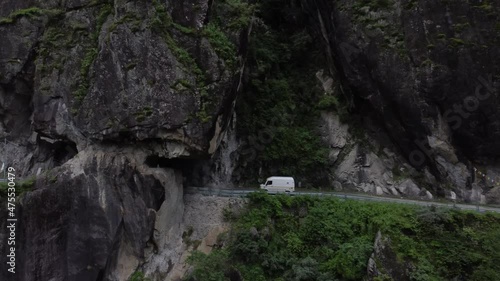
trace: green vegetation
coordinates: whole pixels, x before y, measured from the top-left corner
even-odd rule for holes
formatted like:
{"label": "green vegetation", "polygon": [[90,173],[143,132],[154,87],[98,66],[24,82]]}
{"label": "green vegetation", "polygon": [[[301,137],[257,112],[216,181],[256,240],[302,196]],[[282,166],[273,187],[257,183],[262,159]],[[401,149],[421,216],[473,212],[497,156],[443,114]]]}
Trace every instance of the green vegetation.
{"label": "green vegetation", "polygon": [[475,6],[472,7],[477,8],[485,12],[489,12],[493,11],[494,8],[493,7],[489,1],[484,1],[480,2],[483,4]]}
{"label": "green vegetation", "polygon": [[363,7],[368,7],[372,10],[375,11],[382,10],[386,10],[390,8],[394,3],[394,1],[390,0],[360,0],[356,1],[355,6],[360,8]]}
{"label": "green vegetation", "polygon": [[[473,43],[465,42],[463,39],[454,37],[448,38],[446,34],[442,33],[436,34],[436,38],[440,41],[438,42],[444,43],[448,45],[448,48],[456,48],[461,47],[467,45],[474,45]],[[453,25],[454,28],[456,32],[461,32],[466,29],[470,27],[470,24],[466,23],[462,23],[464,24],[457,24]],[[434,48],[434,45],[432,45],[432,48]]]}
{"label": "green vegetation", "polygon": [[54,9],[43,9],[36,7],[31,7],[29,8],[17,10],[13,12],[8,16],[4,18],[0,18],[0,25],[5,24],[9,24],[13,23],[18,19],[23,17],[30,18],[37,18],[37,17],[45,15],[51,17],[62,14],[63,12],[62,10]]}
{"label": "green vegetation", "polygon": [[257,4],[251,4],[246,2],[242,0],[222,0],[216,2],[216,6],[214,10],[216,14],[214,24],[225,27],[230,30],[238,32],[247,27],[248,27],[256,10],[259,5],[257,0]]}
{"label": "green vegetation", "polygon": [[181,64],[185,66],[187,71],[192,73],[196,75],[198,82],[204,84],[204,77],[202,71],[195,60],[187,50],[178,45],[171,35],[165,33],[165,38],[167,45],[172,52]]}
{"label": "green vegetation", "polygon": [[455,24],[453,24],[453,29],[457,32],[462,32],[468,28],[472,27],[471,26],[470,23],[466,22],[465,23]]}
{"label": "green vegetation", "polygon": [[310,128],[296,126],[286,127],[279,126],[274,132],[275,135],[273,141],[264,150],[262,157],[263,161],[276,165],[279,163],[293,163],[293,166],[284,165],[280,167],[280,172],[283,174],[292,175],[297,174],[300,172],[297,168],[311,172],[319,166],[323,166],[327,164],[327,149],[321,147],[321,143],[316,135],[312,132]]}
{"label": "green vegetation", "polygon": [[404,36],[401,32],[397,32],[390,35],[388,35],[384,36],[384,42],[383,46],[387,48],[394,49],[400,54],[400,57],[404,57],[407,51],[405,45]]}
{"label": "green vegetation", "polygon": [[171,87],[176,90],[176,91],[181,92],[185,90],[192,89],[193,87],[192,83],[189,80],[185,79],[178,79]]}
{"label": "green vegetation", "polygon": [[49,181],[49,182],[53,184],[57,182],[57,176],[58,175],[54,174],[50,176]]}
{"label": "green vegetation", "polygon": [[431,66],[435,63],[429,58],[428,58],[422,62],[420,66]]}
{"label": "green vegetation", "polygon": [[410,10],[418,6],[418,0],[411,0],[403,7],[407,10]]}
{"label": "green vegetation", "polygon": [[[177,43],[172,32],[172,27],[181,32],[182,34],[192,36],[197,36],[197,32],[189,28],[173,22],[166,9],[162,4],[155,0],[154,0],[153,4],[155,8],[155,17],[150,21],[150,25],[153,31],[161,35],[164,39],[169,49],[177,59],[184,67],[185,72],[193,74],[196,78],[196,85],[189,87],[183,87],[182,90],[188,90],[195,94],[199,95],[202,102],[200,108],[195,117],[199,120],[204,123],[211,121],[211,114],[210,114],[212,107],[211,102],[213,98],[212,96],[208,94],[208,88],[206,84],[206,78],[204,73],[193,56],[190,53],[190,52]],[[173,87],[174,89],[184,85],[177,82]]]}
{"label": "green vegetation", "polygon": [[[194,83],[182,83],[185,81],[177,81],[171,88],[181,92],[186,91],[191,93],[200,97],[201,103],[198,112],[192,117],[197,119],[204,123],[211,121],[214,108],[214,101],[218,98],[211,92],[211,88],[208,84],[212,82],[208,80],[194,54],[193,53],[195,48],[186,48],[186,44],[181,43],[185,41],[193,42],[193,38],[205,37],[209,41],[219,58],[223,61],[227,70],[233,71],[237,64],[237,53],[236,46],[233,41],[229,38],[228,34],[237,30],[238,32],[249,24],[254,8],[255,7],[239,0],[226,0],[214,2],[210,18],[210,22],[201,29],[197,29],[175,22],[169,14],[163,4],[156,0],[154,0],[153,5],[155,9],[155,15],[149,20],[149,25],[154,32],[161,35],[164,39],[169,49],[173,54],[182,66],[185,72],[192,74],[196,77]],[[200,7],[194,7],[196,10]]]}
{"label": "green vegetation", "polygon": [[248,81],[235,107],[238,116],[237,129],[239,135],[245,137],[247,142],[244,149],[256,153],[243,156],[240,160],[247,162],[243,173],[240,173],[242,181],[256,179],[259,169],[275,174],[289,174],[306,179],[310,183],[322,184],[327,181],[319,176],[327,167],[328,148],[322,146],[321,141],[315,130],[316,123],[320,115],[320,111],[327,108],[334,109],[342,104],[342,98],[336,93],[325,96],[315,73],[322,68],[327,69],[325,62],[321,57],[322,50],[305,29],[301,17],[293,18],[289,14],[300,13],[300,7],[290,8],[286,11],[282,8],[288,6],[284,1],[259,1],[255,15],[256,19],[252,28],[253,35],[248,44],[248,51],[246,67]]}
{"label": "green vegetation", "polygon": [[226,34],[222,31],[220,27],[212,23],[210,23],[204,27],[202,34],[208,39],[218,56],[223,59],[226,64],[232,69],[235,65],[235,59],[237,54],[236,51],[236,46],[229,39]]}
{"label": "green vegetation", "polygon": [[395,165],[392,170],[393,178],[394,181],[397,182],[410,178],[410,174],[404,169],[406,168],[399,167],[396,165]]}
{"label": "green vegetation", "polygon": [[[48,21],[48,26],[55,21],[56,21],[64,16],[64,11],[57,9],[43,9],[36,7],[30,7],[32,8],[23,9],[12,12],[8,17],[0,19],[0,24],[6,24],[15,23],[17,19],[23,18],[39,20],[44,19]],[[56,69],[61,70],[64,63],[62,58],[55,59],[49,60],[41,65],[41,72],[46,73],[50,69]],[[38,48],[38,52],[42,55],[42,61],[48,55],[49,51],[53,46],[46,46],[45,41],[46,36],[44,35],[41,43]],[[55,41],[62,41],[62,38],[65,37],[63,33],[51,33],[51,28],[50,27],[46,29],[47,37]],[[39,88],[44,89],[48,88],[48,85],[43,85]],[[22,36],[30,36],[29,30]]]}
{"label": "green vegetation", "polygon": [[150,107],[145,107],[140,110],[134,113],[134,115],[136,119],[137,122],[143,122],[145,119],[153,114],[153,109]]}
{"label": "green vegetation", "polygon": [[437,34],[437,38],[440,39],[446,39],[447,38],[446,34],[442,33],[438,33],[440,34]]}
{"label": "green vegetation", "polygon": [[[401,58],[407,57],[407,52],[404,35],[402,31],[397,29],[394,24],[391,24],[391,15],[392,11],[391,8],[395,2],[391,0],[357,0],[352,6],[354,18],[354,21],[360,24],[364,28],[370,31],[374,31],[378,30],[381,34],[383,38],[383,47],[397,51]],[[410,10],[417,4],[408,3]]]}
{"label": "green vegetation", "polygon": [[190,27],[187,27],[172,21],[171,25],[177,30],[187,35],[197,36],[198,34],[197,30],[194,29]]}
{"label": "green vegetation", "polygon": [[81,81],[77,91],[75,93],[75,97],[79,103],[80,102],[83,101],[88,91],[89,87],[89,82],[88,75],[90,68],[94,61],[96,56],[97,56],[98,52],[97,48],[89,48],[85,54],[81,63],[80,70]]}
{"label": "green vegetation", "polygon": [[37,67],[42,75],[41,80],[41,85],[40,90],[44,93],[50,94],[51,85],[53,81],[50,75],[54,70],[63,71],[65,65],[67,60],[70,59],[68,49],[72,48],[81,42],[85,42],[88,35],[87,26],[81,22],[71,21],[67,22],[62,18],[55,18],[49,22],[45,30],[38,48],[38,52]]}
{"label": "green vegetation", "polygon": [[124,69],[128,71],[133,69],[137,66],[137,62],[136,61],[132,61],[134,62],[131,62],[126,65],[125,65]]}
{"label": "green vegetation", "polygon": [[[61,12],[59,13],[51,12],[48,22],[38,49],[37,67],[40,71],[42,75],[40,89],[45,93],[50,93],[51,86],[53,82],[50,74],[55,70],[62,71],[67,62],[76,60],[76,63],[80,63],[79,76],[71,86],[74,94],[74,102],[70,111],[76,115],[78,106],[84,99],[88,91],[91,77],[90,73],[90,69],[98,53],[98,38],[103,24],[107,17],[112,11],[112,5],[108,2],[99,1],[99,3],[93,3],[88,6],[89,16],[95,16],[95,23],[89,24],[86,22],[64,17],[57,17],[54,15],[65,15]],[[70,57],[71,51],[68,50],[78,47],[78,53],[82,53],[81,57],[75,59]]]}
{"label": "green vegetation", "polygon": [[480,5],[473,6],[473,8],[479,9],[481,11],[485,13],[487,17],[493,19],[497,19],[498,17],[498,8],[491,4],[491,1],[487,0],[484,1],[479,1]]}
{"label": "green vegetation", "polygon": [[191,237],[193,233],[193,228],[190,226],[189,226],[186,231],[183,232],[182,237],[183,243],[185,243],[187,247],[191,247],[196,250],[201,243],[201,241],[199,240],[192,240]]}
{"label": "green vegetation", "polygon": [[464,46],[465,44],[465,43],[462,39],[456,38],[449,38],[449,43],[451,47],[455,48],[460,46]]}
{"label": "green vegetation", "polygon": [[264,193],[254,193],[249,196],[250,202],[247,210],[234,221],[225,243],[227,247],[213,250],[208,256],[195,251],[188,261],[195,266],[191,276],[200,281],[226,281],[230,275],[240,275],[246,280],[362,280],[366,277],[368,259],[372,253],[376,235],[379,230],[386,243],[383,260],[376,257],[377,268],[383,273],[375,280],[389,280],[387,272],[403,272],[411,281],[438,280],[462,280],[481,281],[500,280],[500,242],[500,215],[484,214],[404,205],[350,201],[342,201],[332,198],[320,198],[280,196],[270,196]]}
{"label": "green vegetation", "polygon": [[33,7],[29,8],[15,11],[5,18],[1,18],[0,20],[0,24],[7,24],[12,23],[18,18],[22,17],[26,17],[31,18],[35,16],[39,16],[43,14],[41,9],[36,7]]}
{"label": "green vegetation", "polygon": [[143,20],[138,15],[130,13],[127,13],[119,19],[117,21],[113,22],[109,28],[108,32],[111,33],[120,25],[127,23],[130,27],[133,32],[140,31]]}
{"label": "green vegetation", "polygon": [[343,109],[342,105],[341,104],[336,96],[332,95],[324,94],[320,99],[317,106],[318,106],[318,109],[325,110],[337,110]]}
{"label": "green vegetation", "polygon": [[[15,196],[19,196],[28,191],[32,190],[33,187],[35,183],[35,177],[30,177],[30,178],[20,181],[14,181],[15,185]],[[0,197],[2,198],[6,198],[8,193],[8,189],[9,187],[8,182],[0,182]]]}
{"label": "green vegetation", "polygon": [[89,71],[98,53],[98,40],[102,25],[103,25],[107,18],[112,12],[112,7],[110,3],[105,3],[100,7],[99,12],[96,23],[95,31],[89,35],[93,47],[88,48],[85,52],[80,68],[80,78],[79,85],[75,93],[75,98],[77,103],[81,103],[87,94],[89,89],[90,83]]}
{"label": "green vegetation", "polygon": [[178,44],[171,33],[171,27],[174,27],[189,34],[194,33],[191,29],[187,32],[188,28],[178,24],[174,23],[172,19],[168,13],[163,5],[156,0],[154,0],[153,4],[155,8],[155,16],[150,22],[150,26],[153,31],[163,36],[168,47],[172,52],[181,64],[185,66],[187,72],[194,73],[197,77],[198,81],[204,84],[204,80],[203,73],[195,60],[188,51]]}
{"label": "green vegetation", "polygon": [[167,31],[167,29],[171,26],[173,21],[172,20],[166,9],[158,0],[154,0],[153,3],[155,9],[155,13],[153,18],[151,19],[149,24],[152,30],[157,33],[162,34]]}
{"label": "green vegetation", "polygon": [[129,281],[151,281],[151,279],[145,277],[144,273],[139,271],[137,271],[130,277]]}

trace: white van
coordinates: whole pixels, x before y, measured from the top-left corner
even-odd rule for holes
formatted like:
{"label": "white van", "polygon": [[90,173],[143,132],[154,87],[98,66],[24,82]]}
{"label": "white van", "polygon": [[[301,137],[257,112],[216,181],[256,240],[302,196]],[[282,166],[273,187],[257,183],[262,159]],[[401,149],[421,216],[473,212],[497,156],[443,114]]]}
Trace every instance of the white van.
{"label": "white van", "polygon": [[261,183],[260,188],[272,192],[294,192],[295,190],[295,183],[293,177],[273,176],[268,178],[267,179],[265,183],[266,184],[262,184]]}

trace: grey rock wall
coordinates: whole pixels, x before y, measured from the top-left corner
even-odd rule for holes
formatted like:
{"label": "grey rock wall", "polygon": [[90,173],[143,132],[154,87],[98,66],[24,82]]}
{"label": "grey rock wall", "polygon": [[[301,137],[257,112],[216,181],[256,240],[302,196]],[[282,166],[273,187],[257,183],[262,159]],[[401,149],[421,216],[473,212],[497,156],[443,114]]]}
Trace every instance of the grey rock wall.
{"label": "grey rock wall", "polygon": [[[344,86],[349,100],[367,113],[376,112],[374,116],[400,152],[413,167],[422,172],[426,166],[440,183],[448,182],[459,190],[472,190],[472,182],[477,181],[483,194],[487,197],[491,189],[488,183],[476,178],[472,167],[488,168],[496,164],[500,139],[498,127],[499,52],[498,46],[500,35],[497,28],[499,6],[497,2],[471,1],[441,1],[436,2],[408,0],[386,1],[313,1],[303,0],[303,9],[313,20],[312,30],[322,39],[333,76],[338,75]],[[436,193],[443,195],[448,191],[437,185]]]}
{"label": "grey rock wall", "polygon": [[[5,256],[1,258],[1,280],[125,280],[148,260],[154,260],[152,253],[160,249],[168,252],[177,243],[183,211],[183,175],[177,161],[206,158],[213,154],[226,128],[240,77],[235,73],[243,68],[238,37],[240,30],[219,29],[217,43],[232,47],[231,64],[217,46],[213,46],[213,35],[204,29],[215,6],[212,1],[196,0],[179,3],[170,1],[98,1],[84,0],[58,1],[9,1],[0,2],[0,161],[15,168],[17,177],[21,182],[37,176],[33,189],[19,198],[19,214],[17,275],[7,275]],[[1,243],[0,250],[4,254],[6,245]],[[0,236],[5,238],[4,227]]]}

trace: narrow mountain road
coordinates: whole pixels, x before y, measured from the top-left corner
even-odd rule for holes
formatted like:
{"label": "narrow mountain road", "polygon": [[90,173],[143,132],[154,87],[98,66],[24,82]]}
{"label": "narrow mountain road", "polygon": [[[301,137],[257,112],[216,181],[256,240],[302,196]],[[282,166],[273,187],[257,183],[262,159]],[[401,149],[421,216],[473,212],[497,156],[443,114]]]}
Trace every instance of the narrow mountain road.
{"label": "narrow mountain road", "polygon": [[[358,194],[334,192],[306,192],[301,191],[297,192],[285,193],[291,196],[297,196],[302,195],[326,197],[336,197],[347,200],[346,199],[364,201],[374,201],[390,203],[417,205],[431,207],[431,206],[457,209],[464,210],[469,210],[481,212],[495,212],[500,213],[500,207],[484,205],[480,205],[456,203],[451,202],[449,203],[434,201],[395,198],[391,197],[386,197]],[[206,196],[229,197],[245,197],[247,194],[258,191],[257,189],[222,189],[203,187],[187,187],[186,192],[191,194],[198,193]],[[277,194],[274,192],[269,192],[269,194]]]}

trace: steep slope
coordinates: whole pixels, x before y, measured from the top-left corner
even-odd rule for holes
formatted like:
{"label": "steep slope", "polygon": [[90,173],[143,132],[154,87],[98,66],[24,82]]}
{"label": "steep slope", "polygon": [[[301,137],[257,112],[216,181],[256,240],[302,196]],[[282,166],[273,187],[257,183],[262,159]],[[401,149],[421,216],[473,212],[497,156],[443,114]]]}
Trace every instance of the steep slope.
{"label": "steep slope", "polygon": [[[233,2],[191,1],[176,3],[161,1],[3,1],[0,5],[0,33],[3,39],[0,45],[0,130],[2,163],[16,169],[16,178],[21,181],[37,176],[31,191],[18,199],[17,256],[17,275],[11,275],[6,269],[6,256],[2,255],[1,280],[126,280],[144,260],[146,247],[156,248],[159,239],[153,229],[177,229],[183,214],[183,178],[180,162],[188,167],[193,159],[209,157],[216,149],[231,112],[242,69],[248,22],[244,13],[250,6],[234,7]],[[6,238],[5,220],[2,220],[2,238]],[[6,252],[7,245],[2,242],[1,252]]]}
{"label": "steep slope", "polygon": [[228,215],[231,220],[231,227],[218,244],[225,246],[217,248],[207,255],[196,251],[191,260],[194,266],[189,281],[217,280],[271,280],[366,281],[396,280],[401,281],[450,280],[469,280],[479,281],[498,280],[500,276],[500,266],[495,261],[500,258],[498,236],[500,229],[500,216],[496,214],[482,214],[451,210],[393,204],[295,196],[272,196],[262,193],[253,193],[249,199],[248,208],[238,214]]}

